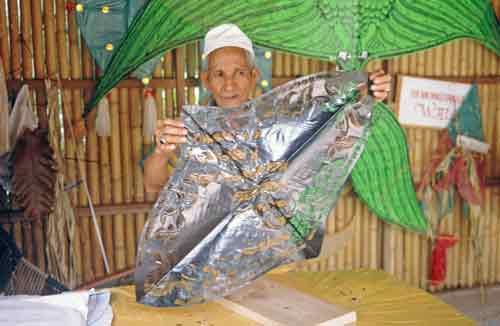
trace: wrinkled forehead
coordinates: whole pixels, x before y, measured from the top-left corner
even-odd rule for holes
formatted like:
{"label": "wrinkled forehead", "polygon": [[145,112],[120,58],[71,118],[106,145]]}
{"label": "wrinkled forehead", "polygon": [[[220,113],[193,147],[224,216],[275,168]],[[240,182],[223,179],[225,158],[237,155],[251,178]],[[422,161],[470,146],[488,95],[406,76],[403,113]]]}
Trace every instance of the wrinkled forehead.
{"label": "wrinkled forehead", "polygon": [[252,67],[250,55],[247,51],[241,48],[235,47],[223,47],[212,52],[208,55],[207,62],[207,68],[211,70],[213,69],[234,68],[250,68]]}

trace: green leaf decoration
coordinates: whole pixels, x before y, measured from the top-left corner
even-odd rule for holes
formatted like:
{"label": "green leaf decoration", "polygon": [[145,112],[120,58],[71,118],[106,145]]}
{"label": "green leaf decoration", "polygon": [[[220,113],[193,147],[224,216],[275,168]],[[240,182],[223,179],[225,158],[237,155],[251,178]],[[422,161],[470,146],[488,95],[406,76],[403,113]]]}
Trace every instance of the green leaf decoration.
{"label": "green leaf decoration", "polygon": [[133,21],[126,35],[113,55],[97,87],[95,95],[86,107],[85,115],[95,106],[98,101],[122,79],[145,62],[167,51],[189,42],[201,39],[209,29],[223,23],[236,23],[258,45],[320,59],[336,60],[342,52],[347,62],[346,69],[359,69],[365,62],[358,57],[366,51],[368,59],[381,59],[426,49],[457,38],[474,38],[496,53],[500,55],[500,37],[499,26],[490,0],[280,0],[235,0],[231,1],[217,0],[150,0]]}
{"label": "green leaf decoration", "polygon": [[427,221],[417,200],[411,172],[405,133],[388,107],[381,103],[377,103],[374,112],[372,130],[363,153],[355,166],[351,175],[354,190],[373,213],[386,222],[399,225],[407,229],[418,232],[425,233],[428,228]]}

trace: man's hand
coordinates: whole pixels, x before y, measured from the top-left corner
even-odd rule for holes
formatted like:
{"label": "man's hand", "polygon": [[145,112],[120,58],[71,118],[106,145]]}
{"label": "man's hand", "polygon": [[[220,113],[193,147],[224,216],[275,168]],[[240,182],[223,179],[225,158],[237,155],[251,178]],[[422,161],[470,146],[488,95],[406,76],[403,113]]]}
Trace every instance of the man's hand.
{"label": "man's hand", "polygon": [[187,130],[182,122],[170,119],[167,119],[158,121],[156,130],[155,131],[156,146],[155,151],[156,154],[166,154],[171,152],[175,150],[178,144],[186,143]]}
{"label": "man's hand", "polygon": [[382,70],[379,70],[374,72],[369,75],[369,79],[371,83],[370,91],[372,92],[374,97],[377,101],[381,101],[385,100],[388,96],[391,89],[391,76],[387,74]]}

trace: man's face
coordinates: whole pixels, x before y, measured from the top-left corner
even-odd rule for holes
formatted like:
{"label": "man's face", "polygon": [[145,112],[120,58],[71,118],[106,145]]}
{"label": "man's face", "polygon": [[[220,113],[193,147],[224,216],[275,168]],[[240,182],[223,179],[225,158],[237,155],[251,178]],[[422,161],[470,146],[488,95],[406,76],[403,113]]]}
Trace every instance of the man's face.
{"label": "man's face", "polygon": [[218,106],[224,108],[237,107],[249,100],[250,94],[254,90],[259,74],[258,70],[249,66],[245,50],[235,47],[224,47],[211,52],[208,57],[208,70],[201,73],[201,78],[204,85],[212,94]]}

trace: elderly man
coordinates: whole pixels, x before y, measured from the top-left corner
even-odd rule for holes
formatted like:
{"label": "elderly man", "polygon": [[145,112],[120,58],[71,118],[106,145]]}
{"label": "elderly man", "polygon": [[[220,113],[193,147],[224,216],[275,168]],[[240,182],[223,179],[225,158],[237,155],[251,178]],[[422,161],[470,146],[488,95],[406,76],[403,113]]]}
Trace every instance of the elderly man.
{"label": "elderly man", "polygon": [[[205,46],[203,56],[205,63],[201,76],[202,85],[212,94],[212,104],[222,108],[228,108],[237,107],[249,100],[251,94],[255,88],[260,73],[254,64],[254,54],[251,40],[235,25],[231,24],[224,24],[210,30],[205,37]],[[159,121],[155,134],[156,147],[153,153],[144,161],[144,178],[145,188],[147,192],[157,193],[161,190],[168,180],[169,175],[166,167],[169,155],[175,150],[178,145],[186,142],[187,131],[182,122],[169,119]],[[384,100],[387,96],[390,89],[390,77],[382,71],[378,71],[368,76],[372,82],[371,90],[376,100]]]}

